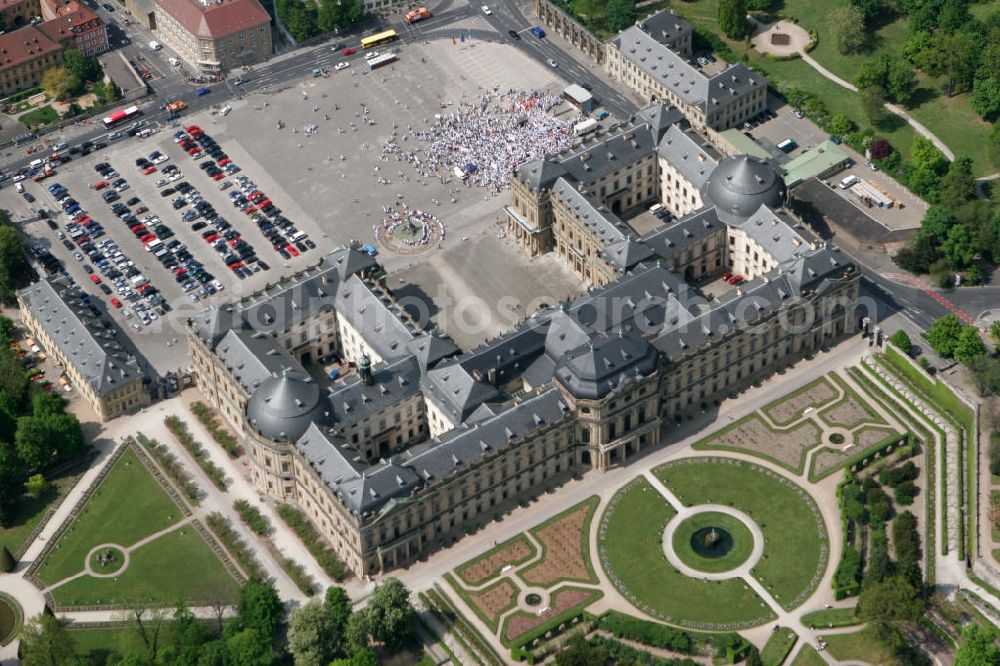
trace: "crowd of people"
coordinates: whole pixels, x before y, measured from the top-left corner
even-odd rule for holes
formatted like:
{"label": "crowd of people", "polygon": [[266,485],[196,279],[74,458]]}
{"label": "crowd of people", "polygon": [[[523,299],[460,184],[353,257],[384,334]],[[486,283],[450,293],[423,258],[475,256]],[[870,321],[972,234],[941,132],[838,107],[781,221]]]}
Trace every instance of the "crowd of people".
{"label": "crowd of people", "polygon": [[[389,205],[383,206],[384,217],[382,223],[373,225],[373,230],[376,240],[384,242],[388,239],[410,246],[426,245],[432,241],[436,242],[445,238],[445,231],[443,223],[434,215],[428,212],[415,209],[407,209],[405,204],[399,207]],[[402,226],[404,233],[397,234],[396,229]]]}
{"label": "crowd of people", "polygon": [[558,118],[548,112],[563,101],[560,96],[540,91],[518,91],[511,89],[504,93],[494,91],[483,95],[475,102],[461,102],[453,113],[436,114],[432,125],[425,129],[409,127],[399,142],[394,134],[383,146],[383,158],[387,161],[390,154],[409,163],[421,177],[447,178],[456,167],[460,170],[467,183],[489,188],[498,192],[509,187],[511,171],[517,164],[547,154],[555,153],[569,147],[573,139],[573,126],[580,120],[577,116]]}

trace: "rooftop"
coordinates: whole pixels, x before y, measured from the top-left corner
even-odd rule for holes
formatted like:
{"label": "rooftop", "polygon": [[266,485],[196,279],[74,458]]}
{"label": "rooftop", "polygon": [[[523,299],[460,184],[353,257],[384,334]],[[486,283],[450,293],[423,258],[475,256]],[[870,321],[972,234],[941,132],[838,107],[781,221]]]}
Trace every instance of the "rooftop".
{"label": "rooftop", "polygon": [[257,0],[225,0],[203,4],[195,0],[154,0],[155,4],[162,10],[174,18],[188,32],[198,37],[216,39],[270,22],[270,17]]}

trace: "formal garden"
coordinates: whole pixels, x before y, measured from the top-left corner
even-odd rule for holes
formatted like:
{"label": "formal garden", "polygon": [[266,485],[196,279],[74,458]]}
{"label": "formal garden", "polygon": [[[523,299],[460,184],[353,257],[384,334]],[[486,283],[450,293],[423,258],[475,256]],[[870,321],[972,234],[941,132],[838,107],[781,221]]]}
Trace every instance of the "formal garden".
{"label": "formal garden", "polygon": [[166,479],[160,476],[144,453],[131,445],[125,445],[117,452],[105,471],[75,509],[74,513],[28,571],[29,577],[48,594],[58,607],[101,606],[139,603],[148,604],[173,604],[180,600],[203,603],[232,602],[237,596],[240,584],[232,564],[225,564],[213,550],[217,548],[197,521],[191,518],[189,508]]}

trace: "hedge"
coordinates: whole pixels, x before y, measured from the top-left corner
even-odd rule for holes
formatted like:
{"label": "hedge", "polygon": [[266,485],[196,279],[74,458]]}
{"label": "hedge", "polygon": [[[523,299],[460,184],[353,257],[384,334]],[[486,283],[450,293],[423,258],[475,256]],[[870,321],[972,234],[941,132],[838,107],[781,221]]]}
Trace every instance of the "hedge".
{"label": "hedge", "polygon": [[327,544],[326,539],[321,536],[309,520],[302,512],[288,504],[282,504],[277,507],[278,514],[299,537],[324,571],[332,578],[337,581],[343,580],[348,574],[347,567]]}
{"label": "hedge", "polygon": [[184,422],[175,416],[167,416],[164,421],[166,426],[179,442],[191,455],[215,486],[222,492],[227,492],[225,472],[206,456],[206,452],[200,443],[193,438]]}
{"label": "hedge", "polygon": [[248,577],[265,580],[266,576],[260,564],[252,552],[230,525],[224,516],[216,511],[206,516],[206,524],[240,565]]}
{"label": "hedge", "polygon": [[238,458],[242,453],[242,449],[237,440],[225,427],[218,422],[218,418],[215,412],[209,406],[199,401],[197,401],[191,404],[190,409],[209,432],[218,444],[220,444],[231,458]]}
{"label": "hedge", "polygon": [[244,499],[241,499],[234,502],[234,508],[240,516],[244,523],[255,533],[262,536],[269,533],[271,528],[268,518],[261,513],[257,508]]}
{"label": "hedge", "polygon": [[193,505],[198,505],[200,501],[200,492],[197,486],[192,480],[190,475],[183,468],[172,453],[165,446],[154,439],[150,439],[141,433],[136,433],[135,438],[156,461],[164,472],[185,495]]}
{"label": "hedge", "polygon": [[648,646],[672,650],[678,652],[689,654],[694,652],[694,643],[690,635],[683,630],[662,624],[633,617],[612,611],[600,616],[598,626],[612,634],[616,637],[638,642]]}

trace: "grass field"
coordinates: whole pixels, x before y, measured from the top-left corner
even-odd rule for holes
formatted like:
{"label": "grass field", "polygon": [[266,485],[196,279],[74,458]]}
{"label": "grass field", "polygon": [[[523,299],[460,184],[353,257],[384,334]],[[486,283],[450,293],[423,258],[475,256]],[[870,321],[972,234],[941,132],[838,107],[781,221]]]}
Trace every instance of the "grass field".
{"label": "grass field", "polygon": [[646,606],[649,613],[671,623],[689,626],[693,623],[729,624],[750,621],[761,623],[774,618],[773,614],[760,598],[740,579],[708,582],[684,576],[668,564],[662,549],[662,536],[665,525],[675,513],[663,497],[647,482],[640,478],[621,490],[616,497],[617,504],[608,507],[602,520],[599,548],[603,566],[617,586],[634,604]]}
{"label": "grass field", "polygon": [[125,653],[140,649],[141,643],[141,638],[132,626],[124,626],[78,629],[72,629],[67,633],[72,639],[75,653],[82,657],[90,657],[96,663],[105,663],[103,658],[110,652]]}
{"label": "grass field", "polygon": [[80,475],[81,471],[74,471],[59,476],[49,480],[49,485],[38,497],[26,494],[23,498],[16,502],[7,516],[7,525],[0,529],[0,546],[7,547],[13,554],[21,547],[35,529],[49,508],[54,505],[72,489]]}
{"label": "grass field", "polygon": [[51,584],[83,570],[86,556],[92,548],[103,543],[114,543],[127,546],[178,521],[182,512],[169,496],[149,473],[132,450],[128,450],[120,458],[84,506],[82,511],[68,530],[62,535],[36,573],[44,582]]}
{"label": "grass field", "polygon": [[863,661],[873,666],[889,662],[891,658],[890,651],[878,636],[873,628],[866,628],[856,632],[833,634],[826,635],[822,637],[828,644],[828,651],[837,661]]}
{"label": "grass field", "polygon": [[811,645],[805,644],[800,649],[795,659],[791,662],[791,666],[826,666],[826,662],[822,658]]}
{"label": "grass field", "polygon": [[84,576],[52,590],[53,597],[60,605],[82,605],[136,602],[175,603],[181,600],[194,601],[234,601],[238,594],[239,584],[226,570],[193,526],[188,525],[166,534],[132,552],[129,567],[115,578],[99,578]]}
{"label": "grass field", "polygon": [[797,606],[799,596],[811,587],[815,577],[821,575],[826,565],[825,548],[826,534],[809,504],[795,488],[767,474],[761,467],[747,463],[735,464],[707,460],[664,465],[654,470],[655,475],[688,506],[709,503],[727,504],[743,511],[756,521],[765,537],[764,554],[752,573],[771,593],[777,601],[787,608]]}
{"label": "grass field", "polygon": [[855,610],[852,606],[851,608],[842,608],[824,609],[808,613],[802,616],[802,622],[807,626],[813,628],[831,628],[851,626],[863,623],[856,615]]}
{"label": "grass field", "polygon": [[21,115],[17,120],[27,127],[34,125],[47,125],[57,121],[59,117],[56,111],[50,105],[46,105]]}
{"label": "grass field", "polygon": [[764,666],[781,666],[799,638],[793,630],[782,628],[778,631],[772,633],[761,653],[761,660]]}
{"label": "grass field", "polygon": [[[701,571],[712,573],[728,571],[744,563],[753,550],[754,542],[752,534],[743,522],[729,515],[718,512],[702,512],[688,518],[679,525],[673,535],[673,548],[680,560],[689,566]],[[695,532],[706,527],[720,528],[727,531],[732,537],[733,544],[731,550],[723,556],[713,558],[700,555],[692,548],[692,538]]]}

